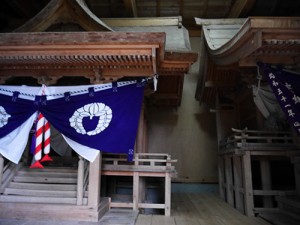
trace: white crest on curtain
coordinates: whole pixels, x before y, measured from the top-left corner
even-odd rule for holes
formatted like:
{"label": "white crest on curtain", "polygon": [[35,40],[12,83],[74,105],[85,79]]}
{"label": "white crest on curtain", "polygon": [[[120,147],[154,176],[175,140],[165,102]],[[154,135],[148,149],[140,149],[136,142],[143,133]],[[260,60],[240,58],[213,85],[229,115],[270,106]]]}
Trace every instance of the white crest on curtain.
{"label": "white crest on curtain", "polygon": [[[0,93],[5,95],[12,96],[13,92],[16,91],[20,92],[19,97],[25,99],[30,100],[34,100],[35,95],[41,95],[42,90],[47,95],[47,99],[53,99],[62,97],[67,90],[69,92],[73,95],[88,93],[88,88],[93,87],[95,91],[99,91],[108,89],[112,88],[112,84],[110,82],[109,84],[97,85],[64,86],[42,87],[14,86],[4,85],[0,85]],[[19,127],[4,137],[0,139],[0,154],[4,157],[13,162],[17,164],[20,160],[25,149],[29,138],[29,134],[33,124],[38,114],[35,113]],[[80,144],[64,136],[63,137],[66,142],[76,153],[80,155],[84,158],[92,162],[96,158],[99,153],[99,151]],[[68,151],[66,145],[59,146],[57,143],[51,143],[54,150],[60,155],[64,155]],[[118,82],[118,87],[123,86],[134,83],[134,81],[126,81],[122,82]],[[65,143],[61,139],[61,137],[57,137],[56,139],[58,143],[60,142]]]}

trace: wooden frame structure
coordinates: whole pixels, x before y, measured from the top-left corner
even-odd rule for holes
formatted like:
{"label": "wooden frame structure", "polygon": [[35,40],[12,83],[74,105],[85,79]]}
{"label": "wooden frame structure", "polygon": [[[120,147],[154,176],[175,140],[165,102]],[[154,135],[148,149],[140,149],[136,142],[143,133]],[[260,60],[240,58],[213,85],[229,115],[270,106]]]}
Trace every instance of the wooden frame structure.
{"label": "wooden frame structure", "polygon": [[[271,162],[272,158],[279,158],[277,157],[287,158],[296,154],[299,150],[297,137],[293,137],[290,132],[261,131],[232,129],[233,135],[225,138],[220,142],[219,157],[219,170],[220,194],[222,199],[226,199],[228,203],[246,215],[251,216],[262,211],[275,209],[274,203],[271,197],[274,196],[275,198],[281,196],[296,195],[296,189],[292,190],[273,190],[272,188],[270,162]],[[261,190],[254,188],[252,181],[252,166],[253,158],[260,163]],[[255,196],[262,196],[263,200],[262,207],[255,207],[254,202]]]}
{"label": "wooden frame structure", "polygon": [[[189,44],[184,37],[183,41],[186,51],[171,49],[165,50],[167,33],[148,30],[144,32],[113,31],[111,27],[95,16],[81,0],[72,1],[68,0],[52,0],[42,11],[13,33],[0,33],[0,83],[8,84],[17,78],[35,78],[39,84],[54,85],[63,78],[74,77],[85,78],[92,84],[111,82],[123,78],[130,79],[140,77],[151,77],[158,74],[165,80],[175,77],[176,87],[171,96],[164,96],[163,99],[170,101],[171,105],[179,106],[181,97],[183,77],[188,71],[192,63],[197,60],[197,54],[190,51]],[[69,219],[96,221],[106,212],[111,205],[109,198],[100,198],[101,175],[102,171],[101,166],[102,158],[101,153],[94,162],[90,163],[79,157],[71,168],[54,168],[29,174],[21,164],[14,165],[0,157],[0,217],[7,218]],[[166,215],[170,215],[170,178],[174,170],[169,168],[161,171],[134,172],[135,179],[145,175],[150,176],[166,177],[166,199],[164,204],[157,205],[147,205],[136,200],[134,209],[151,207],[165,208]],[[144,118],[144,112],[142,109],[137,138],[136,153],[146,152],[146,124]],[[55,32],[56,25],[76,25],[75,32]],[[186,34],[185,30],[180,26],[172,24],[174,32]],[[150,27],[156,25],[158,20],[145,19]],[[130,172],[125,170],[110,172],[120,176],[124,173]],[[163,93],[164,87],[160,85],[157,92]],[[137,191],[137,180],[133,187]],[[142,193],[144,189],[139,189],[138,193]],[[136,194],[135,199],[140,197]],[[137,23],[133,18],[133,23]]]}
{"label": "wooden frame structure", "polygon": [[[229,204],[248,216],[263,215],[269,212],[286,213],[286,208],[299,210],[298,203],[286,200],[288,195],[299,196],[300,190],[299,182],[300,178],[297,161],[300,153],[299,140],[292,131],[281,132],[277,131],[267,131],[263,130],[264,119],[254,104],[252,94],[249,87],[257,84],[257,72],[256,63],[260,61],[266,63],[283,65],[291,69],[298,70],[300,51],[300,27],[299,18],[291,18],[252,17],[245,19],[208,20],[196,18],[196,23],[202,26],[200,72],[201,76],[198,83],[196,94],[196,98],[202,103],[208,104],[216,115],[217,135],[219,146],[219,178],[220,196]],[[296,168],[291,172],[295,174],[295,186],[291,189],[273,189],[271,178],[275,175],[270,166],[273,160],[279,160],[287,162],[290,167]],[[253,183],[253,179],[258,179],[259,185]],[[260,199],[261,203],[257,204],[255,199]]]}
{"label": "wooden frame structure", "polygon": [[[171,164],[177,162],[177,160],[171,160],[171,156],[166,154],[142,153],[137,153],[133,163],[129,163],[126,158],[122,158],[113,156],[107,156],[103,157],[103,162],[102,175],[107,176],[122,176],[133,177],[133,193],[132,202],[111,202],[111,207],[124,208],[131,208],[134,210],[151,208],[152,209],[164,209],[165,216],[171,216],[171,177],[176,175],[175,167]],[[147,203],[143,202],[143,197],[145,194],[145,184],[143,179],[141,179],[147,177],[164,178],[164,203]]]}

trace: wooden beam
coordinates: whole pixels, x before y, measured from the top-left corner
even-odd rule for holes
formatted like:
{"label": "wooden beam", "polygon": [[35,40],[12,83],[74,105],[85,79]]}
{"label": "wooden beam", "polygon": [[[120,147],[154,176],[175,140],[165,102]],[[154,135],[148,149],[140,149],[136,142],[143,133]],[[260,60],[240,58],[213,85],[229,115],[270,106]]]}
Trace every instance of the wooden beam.
{"label": "wooden beam", "polygon": [[138,17],[136,2],[136,0],[123,0],[125,7],[126,11],[129,12],[130,15],[134,17]]}
{"label": "wooden beam", "polygon": [[237,24],[242,25],[245,21],[247,19],[243,18],[239,18],[219,19],[207,19],[195,17],[195,21],[197,25],[229,25],[233,25]]}
{"label": "wooden beam", "polygon": [[153,26],[180,26],[182,22],[182,17],[180,16],[175,16],[173,17],[149,17],[129,18],[101,18],[102,21],[106,24],[111,27],[127,27],[146,26],[144,27]]}
{"label": "wooden beam", "polygon": [[250,10],[251,10],[254,5],[256,0],[235,0],[232,6],[231,7],[230,11],[228,15],[228,18],[236,18],[246,16]]}

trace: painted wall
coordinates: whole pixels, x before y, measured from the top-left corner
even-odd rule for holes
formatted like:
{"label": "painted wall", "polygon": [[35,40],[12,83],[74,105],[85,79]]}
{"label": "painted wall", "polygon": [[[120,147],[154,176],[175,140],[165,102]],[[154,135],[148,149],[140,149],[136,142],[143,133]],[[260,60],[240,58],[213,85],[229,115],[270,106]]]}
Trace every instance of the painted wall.
{"label": "painted wall", "polygon": [[[204,106],[200,106],[198,101],[194,98],[198,79],[199,61],[192,66],[189,74],[185,76],[181,106],[177,109],[173,108],[153,108],[147,109],[146,115],[148,123],[148,151],[152,153],[170,153],[173,159],[179,160],[175,165],[178,173],[178,177],[172,181],[189,182],[217,182],[217,140],[216,133],[215,114],[209,112],[209,109]],[[200,37],[195,37],[190,40],[193,51],[200,52]]]}

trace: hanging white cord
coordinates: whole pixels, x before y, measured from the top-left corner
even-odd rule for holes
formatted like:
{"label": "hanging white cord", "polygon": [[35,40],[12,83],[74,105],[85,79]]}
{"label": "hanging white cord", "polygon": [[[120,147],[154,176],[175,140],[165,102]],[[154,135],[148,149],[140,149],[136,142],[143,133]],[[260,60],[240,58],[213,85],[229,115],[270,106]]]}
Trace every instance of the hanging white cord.
{"label": "hanging white cord", "polygon": [[157,91],[158,78],[158,74],[155,74],[153,77],[154,92],[155,91]]}

